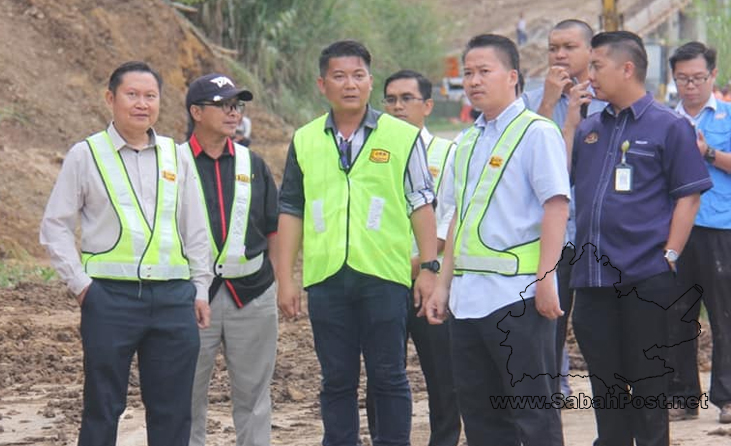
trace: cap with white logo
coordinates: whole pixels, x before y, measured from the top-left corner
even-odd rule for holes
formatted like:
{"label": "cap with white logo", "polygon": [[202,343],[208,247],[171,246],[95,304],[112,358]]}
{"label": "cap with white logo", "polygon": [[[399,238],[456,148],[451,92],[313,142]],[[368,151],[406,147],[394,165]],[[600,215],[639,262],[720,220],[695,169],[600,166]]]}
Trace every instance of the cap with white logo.
{"label": "cap with white logo", "polygon": [[249,90],[243,89],[237,89],[232,80],[227,76],[217,73],[213,73],[198,78],[190,84],[186,97],[186,109],[189,109],[191,105],[209,102],[221,102],[236,97],[242,101],[250,101],[254,98],[252,94]]}

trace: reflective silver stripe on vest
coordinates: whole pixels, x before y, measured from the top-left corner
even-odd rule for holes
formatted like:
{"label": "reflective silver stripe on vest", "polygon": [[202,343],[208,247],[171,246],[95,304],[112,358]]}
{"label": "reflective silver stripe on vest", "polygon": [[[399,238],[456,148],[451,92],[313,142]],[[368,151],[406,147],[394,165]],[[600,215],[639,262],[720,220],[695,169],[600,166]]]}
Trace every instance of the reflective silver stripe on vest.
{"label": "reflective silver stripe on vest", "polygon": [[[159,218],[156,218],[155,225],[162,225],[153,229],[160,234],[158,265],[169,265],[174,240],[180,237],[173,230],[173,223],[176,219],[177,199],[177,185],[180,180],[177,174],[176,145],[172,138],[157,136],[158,173],[159,177],[163,178],[162,187],[158,187],[158,204],[157,212],[160,212]],[[140,278],[155,277],[154,275],[147,276],[147,266],[143,266],[140,272]],[[162,202],[160,205],[159,194],[162,194]]]}
{"label": "reflective silver stripe on vest", "polygon": [[216,274],[225,278],[237,278],[247,276],[260,270],[263,263],[263,253],[260,253],[259,255],[242,263],[225,263],[216,265]]}
{"label": "reflective silver stripe on vest", "polygon": [[[131,184],[123,167],[121,158],[115,150],[109,134],[105,131],[91,136],[89,140],[100,161],[100,168],[104,170],[112,184],[107,186],[109,193],[115,195],[120,208],[122,222],[120,222],[130,235],[135,259],[141,259],[151,236],[151,231],[134,194]],[[87,273],[92,276],[97,273],[94,268],[95,262],[88,262],[87,267]],[[134,264],[135,270],[130,277],[137,277],[136,264]]]}
{"label": "reflective silver stripe on vest", "polygon": [[502,274],[517,274],[519,264],[517,259],[513,258],[480,257],[475,256],[461,255],[455,259],[458,264],[458,268],[462,270],[481,271],[490,271],[499,272]]}
{"label": "reflective silver stripe on vest", "polygon": [[[117,277],[121,279],[128,278],[135,281],[138,276],[138,264],[127,264],[100,262],[95,262],[87,263],[87,273],[91,275],[95,275],[107,277]],[[190,270],[188,265],[143,265],[139,266],[140,272],[139,276],[142,280],[148,277],[162,277],[177,278],[189,276]]]}
{"label": "reflective silver stripe on vest", "polygon": [[261,253],[253,259],[245,260],[245,239],[248,226],[251,201],[251,183],[253,179],[251,175],[251,157],[248,149],[235,143],[235,163],[234,200],[232,206],[229,230],[224,246],[216,261],[214,273],[219,276],[226,278],[237,278],[249,275],[259,271],[263,263],[263,254]]}

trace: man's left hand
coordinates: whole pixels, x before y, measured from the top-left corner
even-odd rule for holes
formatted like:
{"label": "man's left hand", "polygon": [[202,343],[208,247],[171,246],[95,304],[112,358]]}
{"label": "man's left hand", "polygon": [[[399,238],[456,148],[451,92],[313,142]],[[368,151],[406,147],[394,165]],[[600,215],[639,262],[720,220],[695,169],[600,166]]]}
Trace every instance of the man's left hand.
{"label": "man's left hand", "polygon": [[197,324],[200,329],[208,328],[210,324],[210,307],[208,301],[196,299],[195,302],[195,309]]}

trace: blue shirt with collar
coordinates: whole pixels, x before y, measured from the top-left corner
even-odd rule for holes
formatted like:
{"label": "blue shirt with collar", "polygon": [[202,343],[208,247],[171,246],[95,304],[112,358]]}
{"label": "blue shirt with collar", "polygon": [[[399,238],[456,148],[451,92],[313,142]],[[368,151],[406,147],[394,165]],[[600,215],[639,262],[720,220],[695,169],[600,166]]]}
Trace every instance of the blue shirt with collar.
{"label": "blue shirt with collar", "polygon": [[[696,144],[695,134],[689,122],[670,109],[656,102],[649,93],[617,114],[610,104],[599,114],[592,115],[580,124],[574,139],[571,177],[576,189],[577,229],[576,244],[579,258],[574,265],[571,284],[572,288],[591,287],[609,287],[618,282],[632,284],[669,270],[664,253],[676,199],[710,189],[712,182]],[[621,145],[626,141],[630,142],[626,162],[633,167],[633,191],[628,193],[616,192],[614,188],[615,167],[621,162]],[[594,248],[590,245],[596,246],[596,257],[606,256],[615,268],[605,266],[595,258]]]}
{"label": "blue shirt with collar", "polygon": [[[731,229],[731,174],[727,173],[708,162],[706,162],[714,186],[707,192],[702,195],[700,208],[696,217],[695,225],[715,229]],[[676,111],[691,121],[703,134],[709,147],[713,148],[720,152],[731,153],[731,104],[717,100],[712,94],[707,103],[698,115],[693,117],[688,115],[683,107],[682,102],[676,107]]]}
{"label": "blue shirt with collar", "polygon": [[[568,111],[569,97],[566,93],[562,93],[558,101],[554,107],[551,119],[562,129],[564,125]],[[543,99],[545,88],[546,87],[542,86],[538,88],[524,92],[522,96],[527,108],[532,111],[537,112]],[[576,233],[575,212],[575,203],[572,199],[570,202],[570,214],[566,229],[566,240],[574,243]],[[599,113],[607,106],[607,102],[593,98],[588,107],[587,112],[587,116]],[[587,90],[593,95],[595,93],[590,85]],[[572,195],[575,194],[572,187]]]}

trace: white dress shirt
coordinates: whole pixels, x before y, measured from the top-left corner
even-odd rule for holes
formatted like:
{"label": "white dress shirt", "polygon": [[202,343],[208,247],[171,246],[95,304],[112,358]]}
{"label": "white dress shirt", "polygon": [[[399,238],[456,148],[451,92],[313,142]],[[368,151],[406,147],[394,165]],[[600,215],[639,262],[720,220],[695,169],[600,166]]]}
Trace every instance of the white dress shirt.
{"label": "white dress shirt", "polygon": [[[75,241],[75,231],[79,217],[81,224],[81,251],[86,252],[103,252],[112,248],[120,235],[120,223],[110,199],[87,142],[81,141],[72,147],[66,157],[48,201],[40,227],[40,242],[48,251],[53,266],[72,292],[78,296],[91,282],[91,278],[85,273]],[[204,210],[200,202],[194,172],[178,158],[178,191],[177,222],[185,254],[189,261],[191,280],[196,287],[198,299],[208,301],[208,289],[213,277],[207,229],[203,218]],[[149,145],[141,150],[131,149],[111,122],[107,129],[114,148],[120,154],[132,186],[145,218],[150,225],[154,222],[157,197],[157,159],[155,149],[156,134],[151,128]]]}

